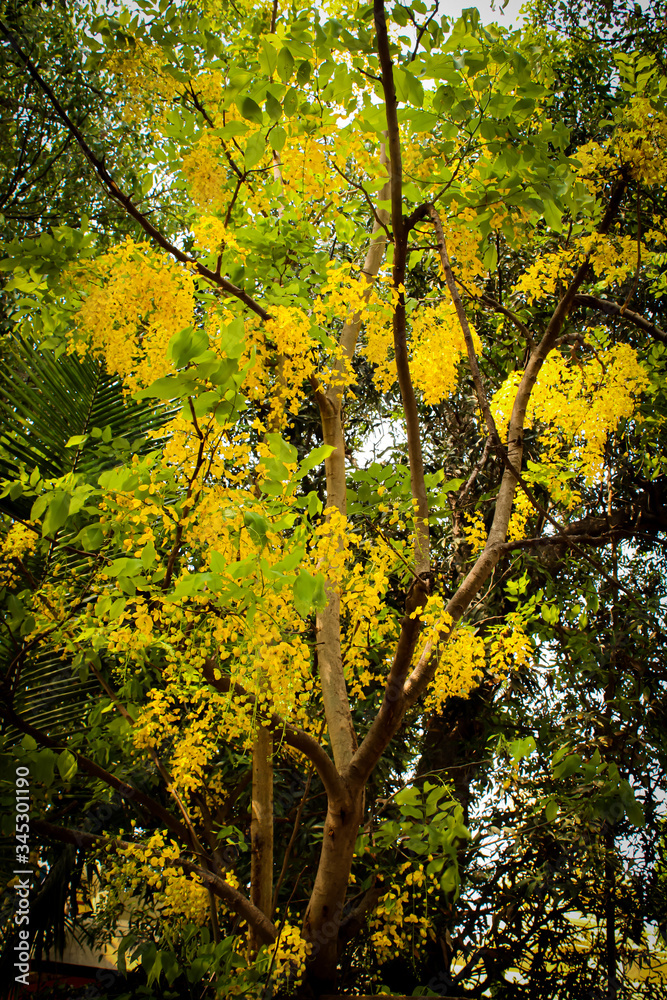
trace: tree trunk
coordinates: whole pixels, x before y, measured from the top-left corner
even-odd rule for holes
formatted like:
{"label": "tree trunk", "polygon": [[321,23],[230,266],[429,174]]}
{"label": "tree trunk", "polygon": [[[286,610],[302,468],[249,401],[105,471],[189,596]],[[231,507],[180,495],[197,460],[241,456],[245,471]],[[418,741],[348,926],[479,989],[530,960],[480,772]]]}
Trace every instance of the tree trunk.
{"label": "tree trunk", "polygon": [[356,841],[363,817],[363,789],[350,789],[348,794],[335,799],[329,797],[320,859],[316,878],[304,922],[304,937],[312,945],[308,963],[308,980],[316,996],[334,990],[339,951],[338,936]]}
{"label": "tree trunk", "polygon": [[[251,902],[270,919],[272,907],[273,881],[273,744],[272,732],[268,728],[261,726],[257,731],[253,752],[252,808],[251,819]],[[256,955],[260,943],[251,927],[249,934],[249,947],[251,955]]]}

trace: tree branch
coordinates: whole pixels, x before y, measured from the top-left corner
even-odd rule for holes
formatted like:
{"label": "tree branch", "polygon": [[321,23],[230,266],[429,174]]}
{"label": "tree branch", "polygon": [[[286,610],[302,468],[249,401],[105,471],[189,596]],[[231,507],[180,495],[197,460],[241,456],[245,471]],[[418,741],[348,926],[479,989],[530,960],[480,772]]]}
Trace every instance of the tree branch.
{"label": "tree branch", "polygon": [[[392,280],[396,298],[393,319],[395,359],[406,424],[412,495],[417,502],[415,517],[415,565],[417,574],[427,574],[430,568],[428,506],[425,482],[419,418],[414,390],[410,373],[406,334],[405,290],[404,284],[407,259],[407,246],[409,230],[403,218],[402,175],[402,159],[395,87],[384,4],[384,0],[374,0],[374,13],[387,126],[387,143],[390,155],[392,228],[394,235],[394,259]],[[424,211],[422,206],[417,212]]]}
{"label": "tree branch", "polygon": [[[341,781],[333,762],[319,742],[303,730],[290,725],[276,713],[269,712],[265,713],[257,707],[257,714],[262,716],[262,724],[275,733],[281,735],[285,743],[304,754],[314,765],[328,794],[332,796],[340,796],[342,792]],[[253,695],[245,691],[242,686],[234,682],[226,675],[216,676],[216,671],[220,672],[213,659],[207,659],[202,666],[202,673],[207,682],[221,693],[239,694],[255,707],[257,702]]]}
{"label": "tree branch", "polygon": [[628,321],[643,331],[648,333],[657,341],[667,344],[667,332],[657,325],[652,323],[639,314],[622,306],[610,300],[605,300],[589,294],[579,294],[575,296],[573,305],[586,307],[600,311],[611,316],[619,316],[623,319]]}
{"label": "tree branch", "polygon": [[265,321],[269,318],[269,313],[244,291],[219,274],[202,265],[197,259],[186,254],[173,244],[159,231],[121,190],[107,170],[103,159],[101,160],[92,152],[79,128],[66,113],[49,84],[45,81],[31,60],[22,50],[4,23],[0,21],[0,32],[16,52],[26,67],[28,72],[48,98],[60,119],[73,135],[86,158],[94,169],[108,195],[121,205],[125,210],[158,245],[181,263],[191,266],[199,275],[229,294],[237,298]]}
{"label": "tree branch", "polygon": [[151,815],[161,820],[164,824],[182,843],[187,844],[190,838],[187,829],[177,820],[158,802],[135,787],[120,779],[63,742],[56,740],[27,722],[9,706],[5,705],[2,710],[2,715],[22,732],[33,737],[42,746],[55,750],[67,749],[75,758],[80,769],[92,777],[96,778],[115,790],[128,802],[133,802],[144,808]]}
{"label": "tree branch", "polygon": [[[203,886],[225,901],[236,913],[250,924],[263,943],[271,943],[275,940],[277,932],[274,924],[241,893],[219,876],[202,868],[184,857],[173,859],[163,857],[162,862],[165,867],[175,867],[197,876]],[[97,849],[101,847],[111,846],[136,848],[137,844],[117,838],[109,838],[86,832],[54,825],[46,821],[31,818],[31,827],[45,836],[60,842],[69,843],[79,848]]]}

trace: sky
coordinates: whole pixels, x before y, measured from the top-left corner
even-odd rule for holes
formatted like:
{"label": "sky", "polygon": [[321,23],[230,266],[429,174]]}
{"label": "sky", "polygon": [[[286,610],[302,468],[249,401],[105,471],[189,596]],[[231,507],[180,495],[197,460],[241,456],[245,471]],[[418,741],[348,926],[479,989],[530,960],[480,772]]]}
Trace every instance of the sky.
{"label": "sky", "polygon": [[486,24],[496,21],[500,24],[508,27],[512,25],[517,26],[520,22],[519,11],[525,0],[509,0],[506,9],[501,13],[502,0],[495,0],[495,11],[491,7],[492,0],[467,0],[441,0],[440,9],[441,14],[450,17],[458,17],[462,9],[466,7],[476,6],[480,12],[482,24]]}

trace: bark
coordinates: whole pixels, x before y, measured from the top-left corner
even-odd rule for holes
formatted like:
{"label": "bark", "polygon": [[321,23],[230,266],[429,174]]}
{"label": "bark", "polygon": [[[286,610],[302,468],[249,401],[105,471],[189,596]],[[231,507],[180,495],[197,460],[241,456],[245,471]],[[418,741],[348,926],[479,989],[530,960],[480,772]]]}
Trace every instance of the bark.
{"label": "bark", "polygon": [[374,0],[374,13],[387,125],[387,143],[390,155],[391,175],[391,217],[394,240],[393,286],[396,297],[393,320],[394,344],[397,373],[405,417],[410,471],[412,497],[416,500],[415,523],[415,568],[417,575],[426,574],[430,569],[429,512],[425,481],[420,426],[415,394],[410,373],[406,334],[405,281],[409,227],[403,216],[402,173],[402,159],[396,95],[384,5],[384,0]]}
{"label": "bark", "polygon": [[[343,671],[340,635],[340,597],[333,585],[326,583],[327,606],[316,618],[317,642],[317,655],[327,726],[336,767],[341,774],[349,764],[357,746]],[[324,442],[336,449],[325,461],[327,500],[327,508],[334,508],[344,514],[346,510],[345,438],[342,417],[343,390],[340,385],[335,384],[353,358],[361,326],[360,314],[353,314],[344,325],[340,338],[343,356],[335,366],[333,384],[323,389],[318,386],[316,390]],[[369,296],[383,259],[387,240],[385,227],[388,220],[388,212],[379,209],[373,228],[371,241],[359,279],[366,284],[366,297]],[[388,183],[379,194],[380,201],[388,197],[389,187]],[[381,163],[387,164],[384,148],[381,152]]]}
{"label": "bark", "polygon": [[363,817],[363,788],[348,785],[345,794],[338,797],[329,797],[320,858],[316,878],[304,921],[304,936],[311,944],[308,973],[310,983],[317,995],[334,989],[339,952],[339,928],[341,923],[346,892],[358,833]]}
{"label": "bark", "polygon": [[667,332],[656,324],[652,323],[640,314],[613,301],[604,299],[588,294],[578,294],[575,298],[574,305],[590,308],[611,316],[619,316],[645,332],[649,333],[652,337],[663,344],[667,344]]}
{"label": "bark", "polygon": [[[335,793],[328,789],[328,803],[323,842],[313,891],[304,921],[303,935],[312,945],[308,975],[317,993],[334,987],[338,958],[338,935],[357,834],[363,818],[363,786],[342,783]],[[327,584],[327,607],[317,615],[317,657],[326,719],[335,765],[339,775],[346,773],[357,749],[357,745],[343,671],[340,635],[340,596],[333,585]],[[335,384],[323,390],[317,385],[316,394],[320,411],[324,442],[336,449],[326,461],[327,507],[346,513],[345,439],[342,418],[342,387]],[[359,280],[365,282],[369,296],[383,259],[387,240],[386,227],[389,217],[386,211],[378,209],[369,246]],[[361,317],[355,313],[344,325],[340,340],[343,355],[334,372],[341,375],[354,356],[361,325]],[[389,198],[389,181],[379,194],[380,201]],[[387,165],[384,146],[381,150],[381,163]]]}
{"label": "bark", "polygon": [[[265,726],[260,726],[257,731],[253,752],[253,766],[251,820],[251,903],[270,919],[272,907],[273,883],[273,741],[271,730]],[[255,955],[261,942],[254,927],[250,927],[250,953]]]}

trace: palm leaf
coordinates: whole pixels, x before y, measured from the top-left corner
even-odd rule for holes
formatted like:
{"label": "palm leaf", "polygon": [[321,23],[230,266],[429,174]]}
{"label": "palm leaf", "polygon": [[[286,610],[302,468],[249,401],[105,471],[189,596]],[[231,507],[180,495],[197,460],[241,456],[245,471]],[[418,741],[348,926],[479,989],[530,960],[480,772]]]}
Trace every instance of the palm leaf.
{"label": "palm leaf", "polygon": [[[0,413],[4,421],[0,433],[0,477],[15,483],[23,470],[37,469],[42,479],[59,478],[74,471],[95,486],[101,472],[119,463],[118,453],[102,444],[99,432],[108,427],[106,437],[127,439],[135,454],[155,449],[156,441],[148,433],[160,428],[173,416],[173,409],[135,402],[128,396],[119,377],[108,372],[100,359],[73,355],[58,356],[25,340],[14,338],[0,363]],[[100,692],[95,679],[82,680],[56,641],[45,638],[37,644],[29,638],[16,640],[21,628],[9,626],[21,609],[15,594],[0,592],[0,610],[5,626],[0,632],[0,681],[6,692],[11,685],[13,707],[28,723],[54,736],[67,734],[80,727],[93,695]],[[42,553],[30,558],[27,568],[37,583],[48,577],[51,563],[59,562],[66,578],[77,590],[66,596],[73,604],[81,597],[94,555],[70,550],[69,539],[59,536],[46,555]],[[0,499],[0,512],[23,521],[29,520],[33,497],[8,495]],[[71,437],[88,435],[97,427],[97,435],[77,446],[67,447]],[[19,735],[11,725],[5,727],[5,738],[10,742]]]}
{"label": "palm leaf", "polygon": [[[108,427],[112,438],[125,438],[134,445],[139,440],[138,453],[155,448],[155,442],[147,435],[166,423],[174,413],[168,408],[134,401],[126,394],[120,377],[107,371],[101,359],[68,354],[57,358],[53,352],[41,350],[28,340],[13,338],[0,366],[0,479],[15,481],[23,468],[29,471],[37,468],[42,479],[60,478],[70,472],[79,472],[93,478],[119,462],[115,454],[102,455],[93,437],[78,447],[68,447],[68,441],[73,437],[90,435],[95,427],[101,432]],[[31,503],[27,497],[0,498],[0,511],[25,521],[29,516]]]}

